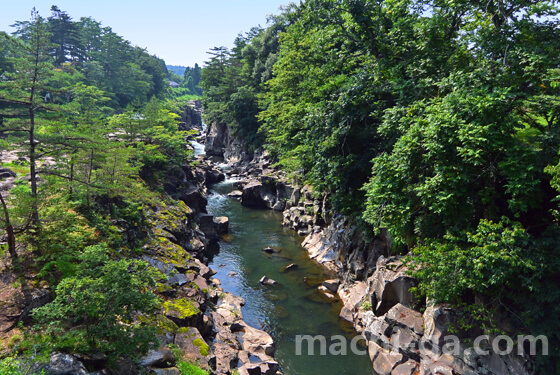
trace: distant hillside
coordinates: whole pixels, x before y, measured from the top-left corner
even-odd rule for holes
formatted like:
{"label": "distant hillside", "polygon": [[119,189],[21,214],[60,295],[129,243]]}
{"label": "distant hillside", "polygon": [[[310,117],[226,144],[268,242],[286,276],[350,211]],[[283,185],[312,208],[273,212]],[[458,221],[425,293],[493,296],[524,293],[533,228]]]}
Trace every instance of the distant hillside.
{"label": "distant hillside", "polygon": [[183,76],[186,69],[187,68],[183,66],[167,65],[166,65],[168,70],[182,77]]}

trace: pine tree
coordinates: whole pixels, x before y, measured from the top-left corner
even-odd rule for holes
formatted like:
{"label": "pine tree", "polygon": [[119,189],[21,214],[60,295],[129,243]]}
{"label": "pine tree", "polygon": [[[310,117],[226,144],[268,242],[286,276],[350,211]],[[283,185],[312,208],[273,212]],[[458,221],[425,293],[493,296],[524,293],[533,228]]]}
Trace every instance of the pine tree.
{"label": "pine tree", "polygon": [[37,137],[37,128],[41,120],[40,114],[50,111],[55,111],[57,106],[47,102],[46,98],[50,95],[49,79],[54,75],[54,68],[50,54],[52,49],[46,24],[43,19],[34,8],[31,15],[31,21],[27,23],[24,31],[25,37],[23,41],[12,38],[8,39],[14,48],[14,56],[10,56],[9,61],[18,68],[11,72],[5,72],[0,83],[0,102],[8,105],[0,113],[4,120],[0,124],[0,134],[10,134],[14,137],[10,141],[20,150],[24,150],[25,154],[29,159],[31,196],[32,201],[30,219],[32,225],[36,230],[39,226],[37,166],[38,147],[40,143]]}

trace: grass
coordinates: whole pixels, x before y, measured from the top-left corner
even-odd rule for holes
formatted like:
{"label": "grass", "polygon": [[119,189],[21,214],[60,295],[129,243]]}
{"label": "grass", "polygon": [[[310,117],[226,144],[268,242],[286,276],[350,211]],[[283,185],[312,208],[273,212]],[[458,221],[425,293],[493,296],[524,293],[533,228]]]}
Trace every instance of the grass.
{"label": "grass", "polygon": [[208,375],[209,373],[208,371],[204,370],[197,366],[191,363],[183,361],[179,361],[177,364],[177,368],[181,371],[181,375]]}

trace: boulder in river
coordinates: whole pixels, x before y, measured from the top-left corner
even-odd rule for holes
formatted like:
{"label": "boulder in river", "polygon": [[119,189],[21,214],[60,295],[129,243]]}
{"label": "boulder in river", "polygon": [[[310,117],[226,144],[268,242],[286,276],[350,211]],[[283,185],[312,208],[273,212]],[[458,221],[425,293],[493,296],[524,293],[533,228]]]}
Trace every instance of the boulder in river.
{"label": "boulder in river", "polygon": [[264,285],[270,286],[275,285],[278,283],[274,280],[269,278],[270,277],[264,276],[260,279],[260,281],[259,282]]}
{"label": "boulder in river", "polygon": [[216,230],[219,235],[228,233],[229,221],[228,217],[222,216],[221,217],[217,217],[213,220],[216,225]]}
{"label": "boulder in river", "polygon": [[209,214],[199,214],[198,217],[199,226],[202,231],[207,237],[212,238],[228,233],[229,222],[229,218],[223,216],[221,217],[215,217]]}
{"label": "boulder in river", "polygon": [[241,200],[243,193],[242,191],[237,190],[232,192],[227,195],[228,197],[233,198],[239,200]]}
{"label": "boulder in river", "polygon": [[254,181],[244,186],[243,190],[241,204],[248,207],[261,208],[272,208],[276,204],[277,200],[275,188],[275,185],[269,185],[263,184],[259,182]]}
{"label": "boulder in river", "polygon": [[295,270],[300,266],[296,265],[298,264],[292,263],[288,265],[284,267],[283,266],[282,272],[287,272]]}
{"label": "boulder in river", "polygon": [[262,251],[267,253],[270,254],[276,253],[280,251],[271,247],[265,247],[267,248],[263,248]]}

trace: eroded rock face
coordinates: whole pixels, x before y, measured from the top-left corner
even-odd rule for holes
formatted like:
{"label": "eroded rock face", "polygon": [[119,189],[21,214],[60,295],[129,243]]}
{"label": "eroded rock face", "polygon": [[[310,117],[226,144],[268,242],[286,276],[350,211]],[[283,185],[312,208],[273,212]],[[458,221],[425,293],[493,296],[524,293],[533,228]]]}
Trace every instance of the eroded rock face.
{"label": "eroded rock face", "polygon": [[181,121],[179,124],[179,130],[190,130],[194,128],[201,127],[202,123],[202,119],[201,117],[202,113],[202,109],[199,101],[189,101],[189,105],[184,107],[181,117]]}
{"label": "eroded rock face", "polygon": [[226,124],[209,124],[206,135],[205,151],[208,156],[216,156],[223,157],[230,138],[229,134],[229,130]]}
{"label": "eroded rock face", "polygon": [[238,353],[239,355],[239,350],[231,347],[231,346],[223,342],[217,342],[213,347],[213,357],[210,363],[213,370],[218,374],[230,374],[232,370],[236,368],[239,360]]}
{"label": "eroded rock face", "polygon": [[229,293],[224,293],[215,312],[211,313],[215,325],[216,343],[211,346],[213,354],[210,363],[217,374],[225,374],[240,365],[240,373],[242,368],[250,373],[269,374],[275,374],[278,369],[278,365],[272,358],[275,349],[274,342],[271,336],[265,332],[249,326],[243,320],[241,309],[245,302],[242,298],[233,295]]}
{"label": "eroded rock face", "polygon": [[396,258],[385,259],[382,255],[378,260],[375,273],[367,280],[368,294],[372,297],[370,298],[371,304],[375,307],[377,315],[382,315],[386,313],[395,305],[400,303],[406,306],[412,306],[414,303],[414,296],[409,290],[416,285],[415,280],[406,274],[406,269],[400,260]]}
{"label": "eroded rock face", "polygon": [[338,294],[343,304],[343,307],[340,313],[340,318],[345,320],[351,323],[353,323],[355,319],[355,315],[358,311],[366,294],[366,284],[363,282],[358,282],[349,286],[339,287]]}
{"label": "eroded rock face", "polygon": [[253,354],[269,356],[272,357],[275,351],[275,347],[274,342],[271,336],[267,333],[261,330],[256,329],[245,324],[240,327],[238,332],[238,338],[241,343],[243,350]]}
{"label": "eroded rock face", "polygon": [[[306,209],[304,208],[306,215],[303,216],[301,198],[299,207],[290,208],[290,212],[299,211],[300,218],[294,222],[303,221],[308,223],[307,230],[309,234],[305,239],[302,245],[309,253],[311,257],[326,267],[342,274],[350,275],[359,280],[364,280],[374,272],[377,259],[383,254],[387,253],[390,242],[388,235],[383,231],[371,241],[366,241],[359,229],[350,223],[349,219],[337,214],[333,215],[328,226],[322,227],[323,223],[314,216],[313,225],[309,225],[309,219],[305,216],[311,212],[317,211],[317,215],[327,210],[326,200],[319,206],[317,201]],[[283,224],[294,227],[290,223],[292,219],[286,220],[286,216]]]}

